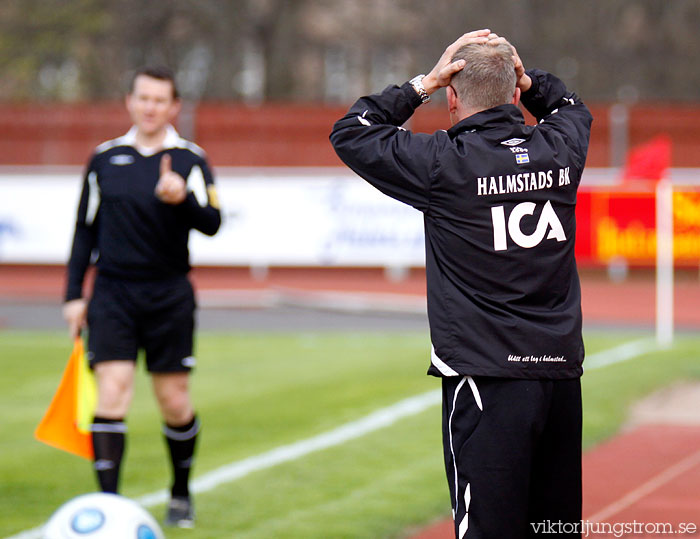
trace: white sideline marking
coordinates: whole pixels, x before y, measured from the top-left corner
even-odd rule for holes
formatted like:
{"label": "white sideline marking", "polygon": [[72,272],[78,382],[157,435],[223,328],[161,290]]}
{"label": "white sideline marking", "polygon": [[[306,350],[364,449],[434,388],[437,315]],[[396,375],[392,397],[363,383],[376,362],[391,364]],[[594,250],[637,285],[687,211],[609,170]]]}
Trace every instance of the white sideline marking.
{"label": "white sideline marking", "polygon": [[[220,467],[197,478],[192,483],[192,489],[195,493],[209,491],[221,485],[243,477],[255,471],[266,469],[282,463],[294,460],[313,452],[329,448],[389,426],[400,419],[417,414],[441,402],[441,390],[433,390],[426,393],[405,399],[395,404],[378,410],[362,418],[316,436],[276,448],[267,452]],[[167,502],[168,492],[164,489],[141,497],[135,500],[147,507]]]}
{"label": "white sideline marking", "polygon": [[656,351],[658,347],[655,340],[651,338],[646,338],[629,342],[610,349],[599,352],[586,357],[584,361],[584,370],[593,370],[632,359],[650,352]]}
{"label": "white sideline marking", "polygon": [[627,493],[626,495],[602,509],[586,520],[593,522],[601,522],[622,511],[670,481],[700,464],[700,450],[671,466],[638,487]]}
{"label": "white sideline marking", "polygon": [[[219,467],[193,480],[192,489],[194,493],[206,492],[224,484],[243,477],[253,472],[269,468],[279,464],[297,459],[313,452],[329,448],[391,425],[400,419],[419,413],[441,402],[441,390],[434,390],[398,402],[393,405],[380,409],[364,417],[313,437],[273,449],[267,452]],[[604,367],[616,363],[628,360],[656,349],[655,341],[651,339],[642,339],[620,345],[614,348],[593,354],[586,358],[585,365],[590,370]],[[135,499],[146,508],[167,502],[169,493],[163,489]],[[41,539],[42,527],[37,527],[4,539]]]}
{"label": "white sideline marking", "polygon": [[[264,453],[222,466],[195,479],[192,483],[192,492],[197,493],[209,491],[221,485],[243,477],[253,472],[269,468],[279,464],[297,459],[313,452],[333,447],[389,426],[403,418],[418,414],[441,402],[441,390],[438,389],[402,400],[392,405],[375,411],[364,417],[313,437],[276,448]],[[168,501],[168,492],[164,489],[135,499],[146,508]],[[41,539],[42,526],[18,534],[5,539]]]}

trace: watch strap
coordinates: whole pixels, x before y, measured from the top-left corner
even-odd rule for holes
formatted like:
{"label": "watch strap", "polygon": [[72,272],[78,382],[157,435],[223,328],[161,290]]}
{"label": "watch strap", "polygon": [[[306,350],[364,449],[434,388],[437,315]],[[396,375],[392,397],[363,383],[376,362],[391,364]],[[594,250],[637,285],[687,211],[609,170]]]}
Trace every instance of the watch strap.
{"label": "watch strap", "polygon": [[422,82],[425,75],[421,74],[413,78],[409,82],[421,99],[421,103],[426,103],[430,101],[430,97],[427,92]]}

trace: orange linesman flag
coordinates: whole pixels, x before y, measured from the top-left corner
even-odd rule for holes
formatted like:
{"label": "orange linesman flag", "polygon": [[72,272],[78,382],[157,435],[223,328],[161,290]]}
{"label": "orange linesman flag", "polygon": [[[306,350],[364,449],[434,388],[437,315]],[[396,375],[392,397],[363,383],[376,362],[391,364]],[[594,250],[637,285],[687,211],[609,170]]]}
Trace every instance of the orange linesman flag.
{"label": "orange linesman flag", "polygon": [[623,180],[647,180],[658,181],[665,177],[667,170],[670,166],[671,162],[671,140],[668,135],[663,134],[655,137],[646,143],[630,151],[623,173]]}
{"label": "orange linesman flag", "polygon": [[61,381],[45,414],[35,431],[36,439],[49,445],[91,460],[94,456],[91,434],[89,430],[87,418],[94,412],[96,394],[94,378],[88,366],[85,357],[82,339],[78,337],[74,343],[74,347],[63,374]]}

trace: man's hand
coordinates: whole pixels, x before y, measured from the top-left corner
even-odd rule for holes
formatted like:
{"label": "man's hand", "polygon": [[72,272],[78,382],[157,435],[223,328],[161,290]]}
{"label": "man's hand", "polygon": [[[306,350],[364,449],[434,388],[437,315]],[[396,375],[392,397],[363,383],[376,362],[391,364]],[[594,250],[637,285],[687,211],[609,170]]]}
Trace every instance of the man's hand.
{"label": "man's hand", "polygon": [[512,48],[514,67],[516,75],[516,85],[522,92],[526,92],[532,86],[532,81],[530,77],[526,75],[524,66],[514,46],[508,42],[505,38],[501,37],[494,33],[488,35],[489,40],[489,44],[508,44]]}
{"label": "man's hand", "polygon": [[171,157],[169,154],[163,154],[160,163],[160,177],[155,189],[155,195],[164,203],[176,205],[182,203],[185,199],[187,195],[186,182],[181,176],[172,170]]}
{"label": "man's hand", "polygon": [[87,306],[87,301],[81,298],[68,301],[63,305],[63,317],[67,322],[71,339],[76,339],[79,335],[81,330],[85,325]]}
{"label": "man's hand", "polygon": [[463,69],[466,65],[464,60],[459,60],[455,62],[451,61],[453,56],[462,46],[474,43],[488,43],[490,32],[489,28],[470,32],[463,35],[453,43],[447,47],[437,63],[430,72],[423,80],[423,85],[426,91],[429,95],[441,88],[449,85],[453,75]]}
{"label": "man's hand", "polygon": [[530,77],[525,73],[525,69],[521,60],[515,48],[511,45],[513,52],[513,58],[516,75],[516,85],[523,93],[530,89],[532,85],[532,81]]}

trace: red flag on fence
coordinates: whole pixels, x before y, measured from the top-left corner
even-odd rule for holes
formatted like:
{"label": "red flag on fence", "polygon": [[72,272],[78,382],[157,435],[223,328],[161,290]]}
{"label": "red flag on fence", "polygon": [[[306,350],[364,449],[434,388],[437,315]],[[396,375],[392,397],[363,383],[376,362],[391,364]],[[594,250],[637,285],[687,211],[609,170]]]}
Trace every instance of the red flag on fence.
{"label": "red flag on fence", "polygon": [[646,143],[635,148],[629,152],[626,165],[623,172],[623,180],[647,180],[658,181],[666,176],[666,172],[671,163],[671,140],[668,135],[664,134],[657,136]]}
{"label": "red flag on fence", "polygon": [[94,410],[95,398],[95,383],[85,358],[82,339],[77,338],[71,355],[65,368],[61,381],[45,414],[35,431],[35,437],[41,442],[88,459],[93,459],[93,450],[91,434],[86,428],[85,424],[87,416],[91,415]]}

